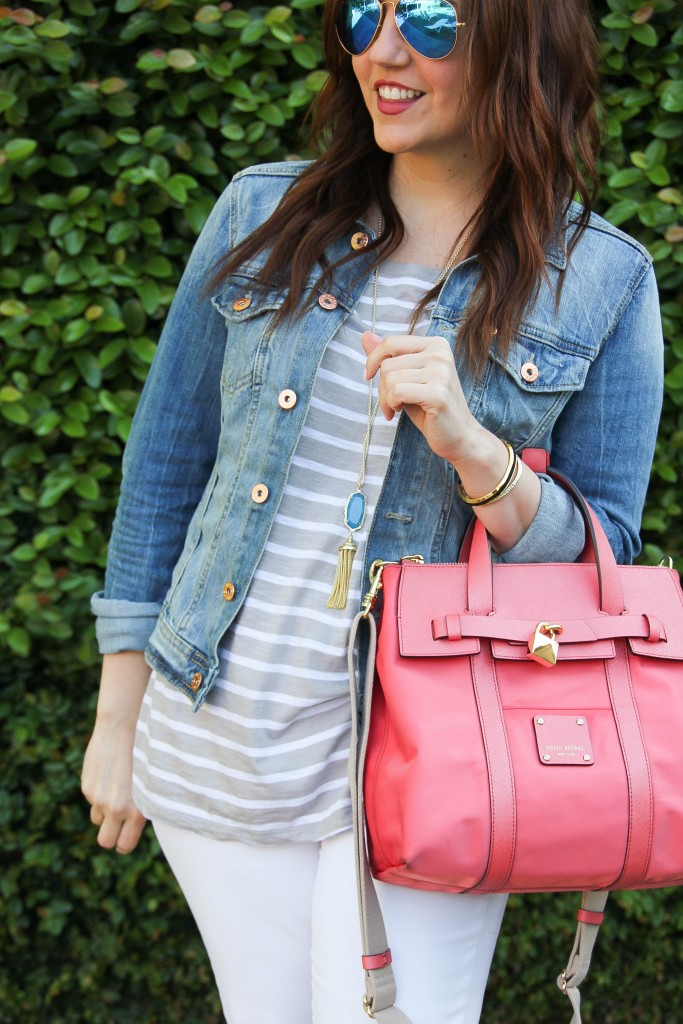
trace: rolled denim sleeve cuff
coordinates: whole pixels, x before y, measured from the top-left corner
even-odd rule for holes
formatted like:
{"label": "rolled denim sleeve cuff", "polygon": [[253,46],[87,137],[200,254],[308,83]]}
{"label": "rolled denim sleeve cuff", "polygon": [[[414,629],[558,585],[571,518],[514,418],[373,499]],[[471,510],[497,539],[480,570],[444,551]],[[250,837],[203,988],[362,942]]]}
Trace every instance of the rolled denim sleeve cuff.
{"label": "rolled denim sleeve cuff", "polygon": [[574,562],[582,552],[585,541],[585,528],[583,518],[571,495],[545,475],[539,475],[541,486],[541,498],[536,514],[525,534],[514,546],[496,557],[495,561],[509,563],[558,562]]}
{"label": "rolled denim sleeve cuff", "polygon": [[101,654],[109,654],[127,650],[135,650],[144,651],[161,611],[161,604],[131,601],[104,597],[104,591],[94,593],[91,599],[91,608],[96,618],[96,636]]}

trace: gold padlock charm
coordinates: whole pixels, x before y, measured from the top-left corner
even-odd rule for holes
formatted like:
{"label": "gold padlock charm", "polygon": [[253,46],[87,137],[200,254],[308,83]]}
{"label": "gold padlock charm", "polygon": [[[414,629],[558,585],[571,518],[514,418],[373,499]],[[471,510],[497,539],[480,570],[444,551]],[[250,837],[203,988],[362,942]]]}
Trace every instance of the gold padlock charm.
{"label": "gold padlock charm", "polygon": [[542,622],[537,625],[535,630],[528,642],[528,657],[544,667],[550,668],[556,666],[559,647],[555,636],[562,633],[562,626],[558,624],[553,624]]}

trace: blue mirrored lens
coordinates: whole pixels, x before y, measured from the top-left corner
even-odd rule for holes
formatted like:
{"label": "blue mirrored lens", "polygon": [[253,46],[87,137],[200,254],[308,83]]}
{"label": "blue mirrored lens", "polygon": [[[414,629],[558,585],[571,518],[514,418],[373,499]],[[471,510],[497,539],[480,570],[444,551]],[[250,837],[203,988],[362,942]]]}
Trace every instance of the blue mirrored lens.
{"label": "blue mirrored lens", "polygon": [[378,27],[382,9],[377,0],[344,0],[340,7],[339,15],[337,21],[337,31],[341,43],[351,54],[358,55],[368,48]]}
{"label": "blue mirrored lens", "polygon": [[400,0],[395,7],[396,24],[406,42],[421,55],[431,59],[444,58],[454,49],[457,35],[457,19],[454,7],[445,0]]}

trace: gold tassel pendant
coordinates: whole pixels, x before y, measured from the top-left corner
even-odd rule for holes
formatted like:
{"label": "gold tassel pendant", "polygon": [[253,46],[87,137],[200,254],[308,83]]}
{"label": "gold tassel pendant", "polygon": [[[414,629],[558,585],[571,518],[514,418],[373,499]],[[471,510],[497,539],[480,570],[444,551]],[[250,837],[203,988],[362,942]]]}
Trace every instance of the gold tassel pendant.
{"label": "gold tassel pendant", "polygon": [[332,591],[326,603],[326,608],[344,610],[347,604],[354,557],[357,549],[353,541],[352,533],[350,533],[347,541],[339,547],[336,571]]}

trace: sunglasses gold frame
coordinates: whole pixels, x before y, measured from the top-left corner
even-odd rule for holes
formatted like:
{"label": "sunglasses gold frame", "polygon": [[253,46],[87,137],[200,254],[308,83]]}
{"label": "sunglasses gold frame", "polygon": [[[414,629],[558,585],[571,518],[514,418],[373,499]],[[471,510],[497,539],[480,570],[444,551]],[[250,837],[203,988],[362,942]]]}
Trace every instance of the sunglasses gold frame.
{"label": "sunglasses gold frame", "polygon": [[436,61],[445,59],[453,53],[457,42],[457,29],[467,24],[457,20],[457,10],[454,3],[449,0],[443,0],[452,7],[456,19],[455,23],[456,37],[450,50],[445,54],[439,57],[429,57],[423,54],[407,41],[396,20],[396,6],[402,0],[376,0],[380,10],[380,17],[375,32],[365,48],[358,53],[354,53],[345,46],[339,34],[339,28],[335,26],[338,41],[344,51],[352,57],[364,54],[373,45],[381,31],[384,21],[384,7],[392,6],[397,30],[408,47],[426,59]]}

